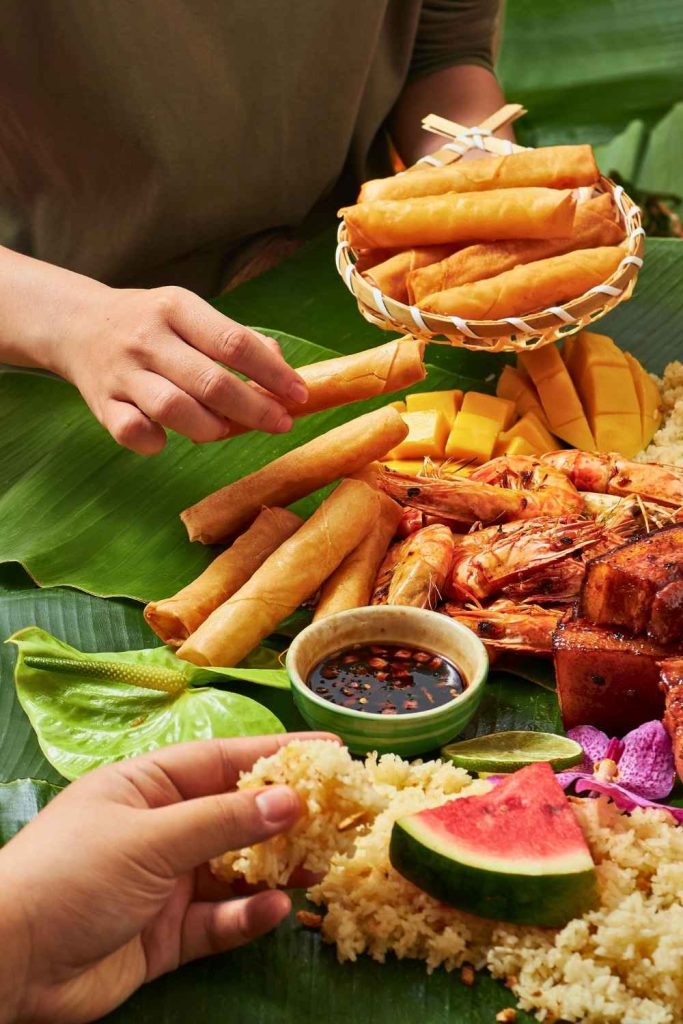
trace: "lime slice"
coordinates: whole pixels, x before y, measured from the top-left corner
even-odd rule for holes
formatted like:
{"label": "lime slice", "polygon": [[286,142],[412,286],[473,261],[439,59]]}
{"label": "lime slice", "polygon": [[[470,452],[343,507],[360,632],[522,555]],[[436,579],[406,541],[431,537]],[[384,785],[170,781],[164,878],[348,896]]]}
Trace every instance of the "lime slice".
{"label": "lime slice", "polygon": [[548,761],[556,772],[572,767],[582,760],[583,754],[581,745],[567,737],[548,733],[528,731],[507,731],[476,737],[468,740],[452,743],[443,747],[441,753],[454,764],[471,772],[510,773],[530,764]]}

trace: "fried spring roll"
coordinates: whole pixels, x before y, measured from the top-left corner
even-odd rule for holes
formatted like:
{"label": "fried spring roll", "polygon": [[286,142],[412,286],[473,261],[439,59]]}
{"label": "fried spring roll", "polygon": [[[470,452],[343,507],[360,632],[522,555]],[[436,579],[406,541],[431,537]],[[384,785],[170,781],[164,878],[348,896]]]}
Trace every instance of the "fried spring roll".
{"label": "fried spring roll", "polygon": [[385,261],[374,266],[364,273],[365,278],[372,284],[379,288],[382,293],[401,302],[406,302],[408,298],[407,283],[408,275],[417,270],[442,261],[453,253],[454,246],[429,246],[418,248],[413,248],[394,255]]}
{"label": "fried spring roll", "polygon": [[615,205],[609,194],[603,194],[577,206],[572,234],[567,238],[501,241],[475,245],[464,248],[438,263],[411,272],[407,281],[407,290],[410,303],[418,303],[428,295],[506,272],[518,265],[533,262],[574,250],[616,245],[623,240],[624,230],[618,219]]}
{"label": "fried spring roll", "polygon": [[399,199],[453,192],[464,192],[532,186],[564,189],[590,185],[599,179],[599,171],[590,145],[568,145],[542,148],[474,161],[460,161],[441,167],[422,168],[398,175],[366,182],[361,189],[358,202],[374,201],[381,199]]}
{"label": "fried spring roll", "polygon": [[[297,371],[308,387],[309,397],[305,404],[291,403],[281,399],[276,399],[294,417],[305,416],[383,394],[388,394],[414,384],[424,379],[426,375],[424,364],[424,342],[411,337],[405,337],[368,350],[300,367]],[[232,422],[230,437],[247,432],[248,428]]]}
{"label": "fried spring roll", "polygon": [[369,524],[378,517],[380,494],[359,480],[344,480],[303,526],[268,558],[241,589],[212,613],[178,650],[178,657],[199,665],[232,666],[237,664],[305,600],[313,594],[366,535]]}
{"label": "fried spring roll", "polygon": [[487,241],[496,239],[565,237],[571,234],[576,203],[571,191],[541,188],[512,188],[485,192],[455,193],[398,200],[381,200],[358,204],[338,211],[345,219],[350,244],[354,247],[399,246],[405,247],[438,245],[466,241]]}
{"label": "fried spring roll", "polygon": [[374,460],[382,457],[407,435],[408,427],[396,409],[387,407],[364,415],[333,429],[289,452],[260,469],[216,491],[180,514],[187,529],[190,540],[210,544],[229,537],[253,520],[262,506],[286,506],[341,477],[352,474]]}
{"label": "fried spring roll", "polygon": [[195,631],[214,609],[227,600],[246,582],[273,551],[300,527],[303,520],[293,512],[280,508],[264,508],[246,532],[238,537],[230,548],[218,556],[201,575],[172,597],[148,604],[144,610],[145,619],[160,638],[170,646],[179,646]]}
{"label": "fried spring roll", "polygon": [[530,313],[567,302],[580,296],[590,288],[603,283],[616,269],[624,255],[622,248],[617,246],[581,250],[520,266],[497,276],[430,295],[419,304],[421,309],[443,315],[454,315],[473,320],[496,320]]}
{"label": "fried spring roll", "polygon": [[380,511],[368,533],[356,548],[351,551],[323,585],[314,616],[314,622],[337,612],[369,605],[377,573],[402,516],[402,508],[384,493],[379,493]]}

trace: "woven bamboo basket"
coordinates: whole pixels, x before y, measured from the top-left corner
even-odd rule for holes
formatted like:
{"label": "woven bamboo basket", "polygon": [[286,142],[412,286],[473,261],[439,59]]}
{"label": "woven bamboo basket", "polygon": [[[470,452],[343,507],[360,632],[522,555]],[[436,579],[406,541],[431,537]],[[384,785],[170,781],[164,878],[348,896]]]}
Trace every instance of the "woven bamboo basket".
{"label": "woven bamboo basket", "polygon": [[[432,314],[391,298],[369,283],[355,268],[357,254],[350,246],[344,221],[340,222],[336,255],[337,269],[347,287],[356,298],[360,311],[366,320],[384,329],[406,333],[434,342],[479,351],[498,352],[534,349],[576,332],[593,323],[631,296],[643,259],[645,233],[641,221],[640,211],[623,189],[607,177],[601,177],[592,194],[608,192],[613,197],[625,230],[625,255],[615,272],[602,283],[562,306],[554,306],[525,316],[494,320],[469,320],[458,317]],[[441,166],[459,159],[470,149],[477,148],[498,155],[505,155],[525,148],[494,137],[493,132],[526,112],[520,105],[508,104],[477,128],[467,128],[434,115],[424,118],[422,127],[450,139],[441,149],[421,160],[405,173],[424,164]]]}

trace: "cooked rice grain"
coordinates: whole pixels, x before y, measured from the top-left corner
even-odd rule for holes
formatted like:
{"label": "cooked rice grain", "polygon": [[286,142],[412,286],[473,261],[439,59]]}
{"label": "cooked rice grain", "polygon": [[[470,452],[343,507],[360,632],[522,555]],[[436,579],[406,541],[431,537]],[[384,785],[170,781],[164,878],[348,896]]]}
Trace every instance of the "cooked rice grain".
{"label": "cooked rice grain", "polygon": [[662,380],[655,377],[662,396],[663,421],[647,449],[635,457],[638,462],[656,462],[683,467],[683,362],[675,361],[666,366]]}

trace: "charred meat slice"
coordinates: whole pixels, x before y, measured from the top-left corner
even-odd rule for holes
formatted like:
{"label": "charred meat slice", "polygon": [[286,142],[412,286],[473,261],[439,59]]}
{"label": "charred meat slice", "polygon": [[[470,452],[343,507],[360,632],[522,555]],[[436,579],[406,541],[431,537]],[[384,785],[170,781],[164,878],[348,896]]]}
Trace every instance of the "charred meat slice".
{"label": "charred meat slice", "polygon": [[579,602],[579,617],[593,624],[626,630],[635,635],[648,635],[660,643],[670,643],[683,639],[683,524],[666,527],[634,540],[588,562]]}
{"label": "charred meat slice", "polygon": [[678,653],[680,646],[667,647],[644,637],[632,637],[578,620],[565,620],[558,625],[553,636],[553,645],[558,694],[564,725],[566,729],[589,723],[612,735],[620,736],[642,723],[662,716],[664,709],[664,696],[660,689],[658,661]]}

